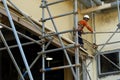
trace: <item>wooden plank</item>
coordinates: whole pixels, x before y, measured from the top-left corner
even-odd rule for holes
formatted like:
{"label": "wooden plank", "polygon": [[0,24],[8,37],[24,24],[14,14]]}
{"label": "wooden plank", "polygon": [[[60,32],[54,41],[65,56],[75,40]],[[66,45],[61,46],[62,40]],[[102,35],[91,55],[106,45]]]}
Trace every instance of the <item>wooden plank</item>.
{"label": "wooden plank", "polygon": [[94,7],[87,9],[82,10],[81,13],[82,14],[90,13],[96,11],[109,8],[111,7],[111,6],[110,2],[109,4],[102,4],[104,5]]}

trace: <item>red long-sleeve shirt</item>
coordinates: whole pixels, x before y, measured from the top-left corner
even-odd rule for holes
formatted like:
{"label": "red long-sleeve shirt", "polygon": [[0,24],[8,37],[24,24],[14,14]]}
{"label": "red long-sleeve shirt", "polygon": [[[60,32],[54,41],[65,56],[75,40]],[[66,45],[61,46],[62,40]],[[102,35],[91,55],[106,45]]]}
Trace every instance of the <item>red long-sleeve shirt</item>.
{"label": "red long-sleeve shirt", "polygon": [[92,28],[86,23],[88,22],[84,20],[80,20],[78,23],[78,29],[79,31],[83,31],[83,28],[86,27],[89,31],[93,32]]}

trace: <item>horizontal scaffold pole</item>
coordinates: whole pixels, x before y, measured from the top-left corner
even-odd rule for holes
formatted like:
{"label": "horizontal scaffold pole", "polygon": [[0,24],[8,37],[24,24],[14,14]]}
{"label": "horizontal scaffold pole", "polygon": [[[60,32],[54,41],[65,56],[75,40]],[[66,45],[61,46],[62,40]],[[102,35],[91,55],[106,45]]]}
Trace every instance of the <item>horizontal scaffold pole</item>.
{"label": "horizontal scaffold pole", "polygon": [[47,3],[46,6],[42,6],[42,5],[39,7],[44,8],[47,6],[53,5],[59,3],[64,2],[69,0],[58,0],[58,1]]}
{"label": "horizontal scaffold pole", "polygon": [[[17,31],[17,33],[25,38],[34,42],[40,45],[42,44],[32,38],[21,33]],[[12,28],[9,27],[1,23],[0,24],[0,25],[7,29],[11,31],[13,31]],[[45,42],[45,41],[44,40],[44,42]]]}
{"label": "horizontal scaffold pole", "polygon": [[73,14],[77,14],[79,12],[71,12],[67,13],[55,16],[48,18],[42,20],[42,19],[38,21],[41,22],[48,20],[57,18],[69,15]]}
{"label": "horizontal scaffold pole", "polygon": [[[36,42],[27,42],[20,45],[24,46],[34,44]],[[18,45],[13,45],[8,47],[10,48],[10,49],[18,47]],[[0,51],[8,49],[5,47],[1,48],[0,47]],[[41,40],[37,41],[40,42],[40,41]],[[42,44],[41,43],[41,45],[42,45]]]}
{"label": "horizontal scaffold pole", "polygon": [[[42,54],[42,53],[38,55],[33,61],[30,65],[30,69],[33,67],[38,60]],[[26,70],[23,74],[23,76],[26,76],[27,72]],[[46,50],[49,44],[49,41],[45,47]]]}
{"label": "horizontal scaffold pole", "polygon": [[[120,41],[114,41],[116,42],[111,42],[105,44],[108,45],[118,43],[120,43]],[[102,44],[98,44],[98,46],[102,46],[106,43]]]}
{"label": "horizontal scaffold pole", "polygon": [[[49,50],[42,52],[37,53],[39,54],[48,53],[58,51],[70,48],[78,47],[73,44],[72,44],[68,46],[63,47],[65,48],[60,48]],[[78,44],[78,46],[79,46],[79,45]]]}
{"label": "horizontal scaffold pole", "polygon": [[73,67],[79,67],[81,65],[79,64],[74,64],[72,65],[60,66],[59,67],[47,68],[44,70],[41,69],[40,72],[50,71],[55,70],[63,69]]}
{"label": "horizontal scaffold pole", "polygon": [[[107,32],[108,31],[104,32],[96,32],[93,34],[101,34],[112,33],[120,33],[120,32],[115,32],[111,31]],[[84,34],[92,34],[94,33],[88,32],[84,32]]]}
{"label": "horizontal scaffold pole", "polygon": [[75,30],[65,30],[67,31],[55,32],[51,32],[46,34],[48,35],[41,36],[38,38],[43,38],[53,36],[60,34],[62,34],[70,32],[75,32]]}

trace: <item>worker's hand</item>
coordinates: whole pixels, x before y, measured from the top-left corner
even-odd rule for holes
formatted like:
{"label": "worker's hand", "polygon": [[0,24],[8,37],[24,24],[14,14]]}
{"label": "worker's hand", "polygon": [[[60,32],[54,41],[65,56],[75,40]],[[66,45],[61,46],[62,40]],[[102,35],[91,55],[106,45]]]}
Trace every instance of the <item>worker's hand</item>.
{"label": "worker's hand", "polygon": [[94,31],[91,33],[95,34],[97,32]]}
{"label": "worker's hand", "polygon": [[85,32],[83,31],[80,32],[83,34],[85,34]]}

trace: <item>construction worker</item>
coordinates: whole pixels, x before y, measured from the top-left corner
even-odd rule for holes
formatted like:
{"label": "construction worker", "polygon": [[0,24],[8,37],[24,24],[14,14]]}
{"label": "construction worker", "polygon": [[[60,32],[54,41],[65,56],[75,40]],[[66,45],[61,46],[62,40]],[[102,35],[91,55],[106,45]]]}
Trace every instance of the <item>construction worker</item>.
{"label": "construction worker", "polygon": [[83,18],[83,20],[78,21],[78,32],[79,38],[78,36],[78,41],[81,47],[83,47],[85,50],[83,40],[81,37],[81,34],[85,32],[83,30],[85,26],[89,31],[93,33],[93,32],[92,28],[86,23],[88,22],[90,17],[88,15],[84,15]]}

